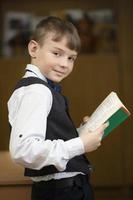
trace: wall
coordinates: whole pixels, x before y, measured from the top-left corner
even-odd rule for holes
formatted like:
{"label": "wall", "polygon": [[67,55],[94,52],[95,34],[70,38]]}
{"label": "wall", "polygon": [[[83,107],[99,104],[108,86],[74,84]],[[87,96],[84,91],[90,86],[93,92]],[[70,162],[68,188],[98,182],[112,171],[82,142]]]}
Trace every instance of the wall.
{"label": "wall", "polygon": [[[132,38],[133,32],[133,28],[132,24],[133,14],[132,10],[133,6],[133,2],[130,0],[127,1],[123,0],[118,2],[120,6],[119,11],[119,25],[120,39],[119,43],[120,49],[119,60],[120,78],[121,86],[121,90],[123,97],[130,109],[132,114],[133,108],[133,95],[132,91],[133,73],[133,54],[132,56],[133,48],[133,36]],[[132,131],[133,133],[133,124],[132,115],[129,121],[128,126],[124,126],[123,129],[124,136],[123,139],[123,167],[123,171],[125,183],[126,184],[128,185],[133,183],[133,163],[132,158],[133,152],[133,148],[132,144],[133,138]]]}

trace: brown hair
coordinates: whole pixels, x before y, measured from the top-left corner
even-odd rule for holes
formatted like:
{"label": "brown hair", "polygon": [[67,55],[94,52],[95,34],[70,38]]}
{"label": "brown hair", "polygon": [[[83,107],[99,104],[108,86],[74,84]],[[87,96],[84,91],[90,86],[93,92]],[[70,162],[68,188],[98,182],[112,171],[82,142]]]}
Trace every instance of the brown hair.
{"label": "brown hair", "polygon": [[48,33],[53,33],[53,35],[54,35],[52,40],[55,41],[60,41],[65,35],[67,38],[67,47],[72,50],[74,50],[77,52],[79,52],[81,44],[80,43],[80,39],[77,30],[74,25],[70,22],[63,20],[57,17],[51,16],[47,16],[49,17],[46,17],[39,22],[34,31],[32,34],[31,39],[36,41],[41,45],[43,45],[44,40]]}

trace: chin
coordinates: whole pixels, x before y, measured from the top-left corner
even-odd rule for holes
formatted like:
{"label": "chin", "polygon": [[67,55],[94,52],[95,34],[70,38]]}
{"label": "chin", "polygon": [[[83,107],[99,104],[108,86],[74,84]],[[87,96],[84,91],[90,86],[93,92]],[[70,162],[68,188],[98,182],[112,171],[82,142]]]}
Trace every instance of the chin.
{"label": "chin", "polygon": [[62,79],[54,79],[53,81],[56,83],[58,83],[62,81]]}
{"label": "chin", "polygon": [[56,77],[52,79],[54,80],[53,81],[57,83],[61,82],[64,78],[65,77]]}

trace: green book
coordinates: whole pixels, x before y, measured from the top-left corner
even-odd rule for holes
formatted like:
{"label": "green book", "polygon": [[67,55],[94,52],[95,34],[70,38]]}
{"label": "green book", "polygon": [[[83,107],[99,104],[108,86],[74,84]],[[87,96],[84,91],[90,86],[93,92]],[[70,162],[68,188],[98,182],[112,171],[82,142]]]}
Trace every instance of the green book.
{"label": "green book", "polygon": [[93,132],[98,128],[104,123],[108,121],[109,122],[109,126],[104,130],[104,133],[103,138],[104,138],[110,134],[113,130],[114,129],[127,119],[130,114],[130,113],[128,110],[119,98],[117,94],[115,92],[111,92],[102,102],[92,114],[87,122],[78,129],[86,128]]}

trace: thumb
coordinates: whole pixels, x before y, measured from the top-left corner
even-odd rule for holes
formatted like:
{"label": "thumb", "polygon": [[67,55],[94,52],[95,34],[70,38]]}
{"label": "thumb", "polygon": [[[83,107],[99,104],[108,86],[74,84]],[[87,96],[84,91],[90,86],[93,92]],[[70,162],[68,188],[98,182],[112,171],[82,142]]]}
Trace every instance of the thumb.
{"label": "thumb", "polygon": [[84,124],[89,120],[89,116],[84,116],[83,119],[83,124]]}

